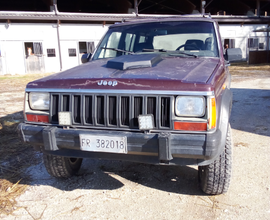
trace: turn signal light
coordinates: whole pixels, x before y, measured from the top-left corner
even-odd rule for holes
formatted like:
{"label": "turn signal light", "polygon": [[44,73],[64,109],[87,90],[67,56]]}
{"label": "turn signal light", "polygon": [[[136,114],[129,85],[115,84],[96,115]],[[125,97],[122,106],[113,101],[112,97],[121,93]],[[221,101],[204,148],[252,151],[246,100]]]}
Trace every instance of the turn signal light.
{"label": "turn signal light", "polygon": [[207,131],[207,123],[195,122],[181,122],[177,121],[175,122],[174,123],[174,129],[177,130],[196,131]]}
{"label": "turn signal light", "polygon": [[215,98],[211,98],[210,101],[210,112],[209,116],[210,114],[209,123],[208,121],[209,125],[209,129],[214,129],[216,126],[216,103]]}
{"label": "turn signal light", "polygon": [[38,115],[30,114],[26,114],[27,121],[36,122],[38,122],[49,123],[49,116],[45,115]]}

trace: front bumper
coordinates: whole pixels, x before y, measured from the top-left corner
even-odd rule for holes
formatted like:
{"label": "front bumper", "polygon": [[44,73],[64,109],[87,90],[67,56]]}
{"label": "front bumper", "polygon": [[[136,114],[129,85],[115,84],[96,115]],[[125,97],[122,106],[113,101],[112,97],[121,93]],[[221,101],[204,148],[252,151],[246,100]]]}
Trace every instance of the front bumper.
{"label": "front bumper", "polygon": [[[144,133],[132,132],[99,130],[81,129],[65,129],[53,126],[42,126],[22,123],[18,125],[18,129],[24,141],[36,146],[36,148],[40,149],[45,153],[69,157],[93,158],[115,160],[131,161],[135,162],[155,164],[189,165],[207,165],[214,161],[220,153],[222,147],[221,133],[219,129],[214,134],[178,134],[166,132],[164,133]],[[128,153],[124,154],[97,152],[84,151],[80,149],[79,134],[97,135],[126,136],[127,138],[127,147]]]}

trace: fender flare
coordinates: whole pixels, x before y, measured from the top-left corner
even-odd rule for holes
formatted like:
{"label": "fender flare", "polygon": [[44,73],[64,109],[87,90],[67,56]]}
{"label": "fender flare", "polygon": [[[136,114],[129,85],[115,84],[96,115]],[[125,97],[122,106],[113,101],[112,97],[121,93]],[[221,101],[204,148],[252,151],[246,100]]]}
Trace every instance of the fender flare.
{"label": "fender flare", "polygon": [[205,152],[211,152],[211,154],[207,155],[206,153],[206,160],[202,161],[198,161],[198,165],[201,166],[207,165],[211,164],[214,160],[216,160],[223,151],[224,150],[226,141],[228,128],[229,126],[229,122],[232,106],[232,93],[230,89],[226,88],[223,93],[221,99],[220,103],[219,114],[217,114],[218,119],[217,120],[217,126],[216,131],[212,134],[207,134],[206,137],[206,147]]}

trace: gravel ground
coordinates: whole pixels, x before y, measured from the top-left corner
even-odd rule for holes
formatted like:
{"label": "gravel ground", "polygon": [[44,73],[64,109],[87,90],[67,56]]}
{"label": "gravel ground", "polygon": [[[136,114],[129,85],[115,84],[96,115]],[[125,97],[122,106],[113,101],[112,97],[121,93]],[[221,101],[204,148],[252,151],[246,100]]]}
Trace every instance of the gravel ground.
{"label": "gravel ground", "polygon": [[[9,220],[18,219],[125,219],[235,219],[270,219],[270,171],[269,167],[270,155],[270,77],[269,70],[244,69],[231,68],[232,78],[232,89],[234,97],[231,124],[234,143],[233,162],[233,176],[230,189],[227,194],[216,196],[209,196],[202,193],[199,189],[197,175],[197,167],[193,166],[179,167],[146,165],[126,162],[85,159],[79,174],[67,180],[58,180],[49,176],[44,167],[41,153],[35,153],[35,164],[24,169],[23,175],[27,176],[25,183],[28,187],[26,191],[17,198],[16,210],[10,215],[1,214],[0,218]],[[0,91],[1,104],[0,109],[0,118],[9,114],[15,120],[20,119],[22,108],[23,91],[18,86],[18,89]],[[17,104],[13,105],[14,96]]]}

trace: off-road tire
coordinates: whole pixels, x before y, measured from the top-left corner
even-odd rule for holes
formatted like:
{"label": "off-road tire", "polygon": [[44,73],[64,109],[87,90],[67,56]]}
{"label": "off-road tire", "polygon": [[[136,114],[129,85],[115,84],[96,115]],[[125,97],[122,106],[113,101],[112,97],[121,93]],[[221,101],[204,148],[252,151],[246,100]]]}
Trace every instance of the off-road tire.
{"label": "off-road tire", "polygon": [[57,156],[53,155],[43,154],[43,158],[44,164],[48,173],[52,176],[58,178],[68,178],[72,176],[77,173],[81,166],[82,160],[82,158],[73,158]]}
{"label": "off-road tire", "polygon": [[232,165],[232,148],[231,129],[230,124],[229,124],[227,133],[226,142],[224,150],[220,156],[212,163],[206,166],[199,166],[199,172],[198,170],[199,178],[199,183],[201,188],[206,194],[210,194],[214,195],[218,194],[222,194],[227,192],[230,184]]}

